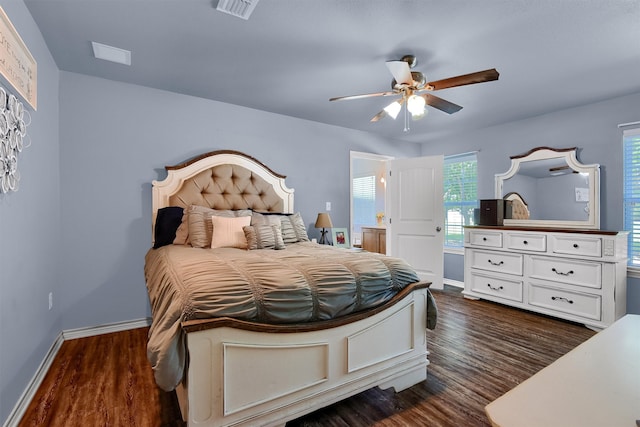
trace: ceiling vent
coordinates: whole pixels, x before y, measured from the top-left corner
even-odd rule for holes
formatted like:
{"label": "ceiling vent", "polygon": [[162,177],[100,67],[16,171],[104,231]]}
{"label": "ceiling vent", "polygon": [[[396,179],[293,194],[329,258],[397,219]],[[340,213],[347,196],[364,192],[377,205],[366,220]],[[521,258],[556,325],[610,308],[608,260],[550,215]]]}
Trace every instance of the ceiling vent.
{"label": "ceiling vent", "polygon": [[95,42],[91,42],[92,44],[94,55],[96,58],[118,63],[126,65],[131,65],[131,52],[127,50],[122,49],[99,43]]}
{"label": "ceiling vent", "polygon": [[248,19],[255,8],[259,0],[219,0],[217,7],[218,11],[229,14],[233,16],[248,20]]}

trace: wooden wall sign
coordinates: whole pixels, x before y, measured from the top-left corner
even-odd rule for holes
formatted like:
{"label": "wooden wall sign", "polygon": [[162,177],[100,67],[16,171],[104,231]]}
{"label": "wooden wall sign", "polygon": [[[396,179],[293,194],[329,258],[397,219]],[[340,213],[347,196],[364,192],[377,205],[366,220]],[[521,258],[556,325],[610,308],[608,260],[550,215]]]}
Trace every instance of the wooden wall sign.
{"label": "wooden wall sign", "polygon": [[35,111],[37,108],[37,63],[31,54],[3,9],[0,6],[0,72],[6,80],[25,100]]}

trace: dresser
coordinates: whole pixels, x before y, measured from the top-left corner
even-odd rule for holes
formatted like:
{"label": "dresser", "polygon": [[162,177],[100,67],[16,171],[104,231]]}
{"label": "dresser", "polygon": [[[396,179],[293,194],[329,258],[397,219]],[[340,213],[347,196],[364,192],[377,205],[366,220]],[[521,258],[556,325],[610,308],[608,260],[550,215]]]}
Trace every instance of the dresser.
{"label": "dresser", "polygon": [[362,227],[362,249],[366,251],[379,253],[386,254],[386,228],[380,227]]}
{"label": "dresser", "polygon": [[640,377],[640,347],[637,343],[640,335],[640,315],[628,314],[534,375],[484,408],[493,427],[585,426],[636,426],[640,417],[640,387],[637,382]]}
{"label": "dresser", "polygon": [[605,328],[624,315],[626,308],[627,232],[611,232],[599,230],[557,229],[540,229],[521,227],[473,226],[465,227],[464,294],[467,298],[488,300],[581,323],[595,329]]}

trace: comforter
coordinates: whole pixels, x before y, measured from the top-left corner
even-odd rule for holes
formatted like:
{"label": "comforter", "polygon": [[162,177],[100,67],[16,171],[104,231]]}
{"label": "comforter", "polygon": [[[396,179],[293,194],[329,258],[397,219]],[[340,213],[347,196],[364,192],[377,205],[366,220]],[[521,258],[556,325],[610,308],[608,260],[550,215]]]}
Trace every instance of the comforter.
{"label": "comforter", "polygon": [[287,245],[285,250],[244,250],[232,248],[207,249],[176,245],[171,245],[149,250],[145,258],[145,276],[153,316],[147,350],[157,384],[164,390],[171,391],[182,381],[187,357],[186,336],[181,329],[181,321],[217,317],[229,317],[256,322],[274,324],[301,323],[328,320],[377,306],[388,300],[406,286],[420,280],[414,270],[402,259],[366,252],[359,252],[306,242]]}

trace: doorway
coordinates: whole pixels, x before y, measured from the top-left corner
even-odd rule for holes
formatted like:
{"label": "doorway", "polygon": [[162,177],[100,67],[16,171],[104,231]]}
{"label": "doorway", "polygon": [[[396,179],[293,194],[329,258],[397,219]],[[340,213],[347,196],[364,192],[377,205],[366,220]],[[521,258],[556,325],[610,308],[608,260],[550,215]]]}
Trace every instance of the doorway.
{"label": "doorway", "polygon": [[[377,248],[384,247],[380,252],[401,258],[414,267],[420,279],[431,282],[434,289],[442,289],[444,264],[443,237],[444,218],[443,199],[443,155],[396,160],[392,157],[359,152],[350,152],[350,200],[350,227],[352,239],[352,246],[357,247],[363,244],[362,227],[377,227],[377,230],[366,229],[366,250],[378,252]],[[382,232],[384,236],[384,244],[369,246],[373,235],[380,237]]]}
{"label": "doorway", "polygon": [[386,181],[385,177],[387,161],[394,157],[361,152],[351,151],[350,156],[350,230],[352,246],[359,247],[362,242],[362,226],[378,227],[384,227],[385,204],[386,196]]}

